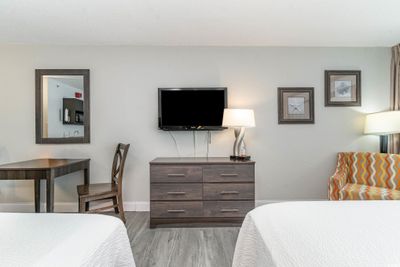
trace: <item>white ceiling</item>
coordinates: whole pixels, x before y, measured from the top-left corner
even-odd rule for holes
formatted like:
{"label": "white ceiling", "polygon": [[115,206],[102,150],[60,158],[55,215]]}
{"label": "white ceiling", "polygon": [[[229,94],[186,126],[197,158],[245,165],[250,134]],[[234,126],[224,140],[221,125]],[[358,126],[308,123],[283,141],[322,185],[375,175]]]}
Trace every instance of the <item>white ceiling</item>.
{"label": "white ceiling", "polygon": [[295,46],[392,46],[400,41],[400,0],[0,0],[0,43],[5,44],[21,43],[26,44],[122,45],[204,45]]}

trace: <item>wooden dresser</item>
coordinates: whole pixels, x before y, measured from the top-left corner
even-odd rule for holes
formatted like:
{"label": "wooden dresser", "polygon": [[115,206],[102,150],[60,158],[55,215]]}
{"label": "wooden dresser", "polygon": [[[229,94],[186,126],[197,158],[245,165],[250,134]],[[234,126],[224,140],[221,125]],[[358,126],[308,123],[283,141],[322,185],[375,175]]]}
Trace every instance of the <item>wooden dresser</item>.
{"label": "wooden dresser", "polygon": [[164,224],[179,225],[203,225],[207,224],[218,225],[240,225],[246,213],[254,208],[255,202],[255,161],[233,161],[228,158],[212,158],[157,158],[150,162],[150,227],[153,228],[158,225]]}

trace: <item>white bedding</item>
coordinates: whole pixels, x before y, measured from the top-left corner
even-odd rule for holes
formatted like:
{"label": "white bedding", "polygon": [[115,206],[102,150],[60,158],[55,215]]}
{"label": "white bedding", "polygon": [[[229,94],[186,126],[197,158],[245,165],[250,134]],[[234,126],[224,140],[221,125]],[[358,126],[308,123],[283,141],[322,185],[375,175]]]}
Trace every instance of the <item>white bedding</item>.
{"label": "white bedding", "polygon": [[400,266],[400,201],[313,201],[311,202],[292,202],[264,205],[248,213],[240,231],[234,254],[233,267],[259,267],[263,266],[274,267],[299,266],[311,267],[315,266],[332,267],[349,266],[356,267],[377,266],[381,267],[388,266]]}
{"label": "white bedding", "polygon": [[130,245],[125,226],[120,219],[109,216],[101,215],[71,214],[39,214],[17,213],[0,213],[0,266],[66,266],[70,267],[77,266],[135,266]]}

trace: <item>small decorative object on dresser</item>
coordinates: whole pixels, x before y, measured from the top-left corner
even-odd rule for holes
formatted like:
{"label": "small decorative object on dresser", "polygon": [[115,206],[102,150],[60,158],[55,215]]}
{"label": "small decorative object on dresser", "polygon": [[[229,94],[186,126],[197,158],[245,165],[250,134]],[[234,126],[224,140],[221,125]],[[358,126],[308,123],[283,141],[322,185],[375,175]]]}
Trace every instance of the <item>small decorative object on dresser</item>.
{"label": "small decorative object on dresser", "polygon": [[164,224],[183,225],[201,225],[208,224],[214,225],[218,224],[225,225],[240,225],[247,213],[254,208],[255,196],[254,176],[255,166],[255,161],[234,161],[227,158],[211,158],[157,158],[150,162],[150,227],[153,228],[158,225]]}
{"label": "small decorative object on dresser", "polygon": [[250,109],[225,109],[223,117],[223,127],[234,127],[235,140],[233,148],[233,155],[229,158],[236,160],[250,160],[250,156],[246,155],[246,147],[244,141],[245,127],[255,127],[254,111]]}
{"label": "small decorative object on dresser", "polygon": [[278,124],[314,124],[314,88],[308,87],[291,87],[289,88],[278,88]]}
{"label": "small decorative object on dresser", "polygon": [[361,71],[355,70],[325,70],[325,106],[361,106]]}

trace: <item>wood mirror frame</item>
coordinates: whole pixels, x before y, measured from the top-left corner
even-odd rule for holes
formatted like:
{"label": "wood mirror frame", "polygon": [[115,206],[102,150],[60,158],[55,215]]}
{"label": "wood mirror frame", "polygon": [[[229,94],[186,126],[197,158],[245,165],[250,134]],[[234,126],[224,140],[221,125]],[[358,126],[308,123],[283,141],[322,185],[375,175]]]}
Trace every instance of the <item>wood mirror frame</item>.
{"label": "wood mirror frame", "polygon": [[[36,121],[35,119],[36,127],[36,144],[75,144],[90,143],[90,73],[89,69],[36,69],[35,72],[35,88],[35,99],[36,105],[35,109]],[[77,137],[53,138],[43,137],[43,126],[42,128],[43,121],[42,117],[43,105],[43,90],[42,77],[46,75],[55,75],[66,76],[70,75],[79,76],[83,76],[83,89],[84,99],[83,110],[85,118],[83,123],[84,129],[84,137]]]}

